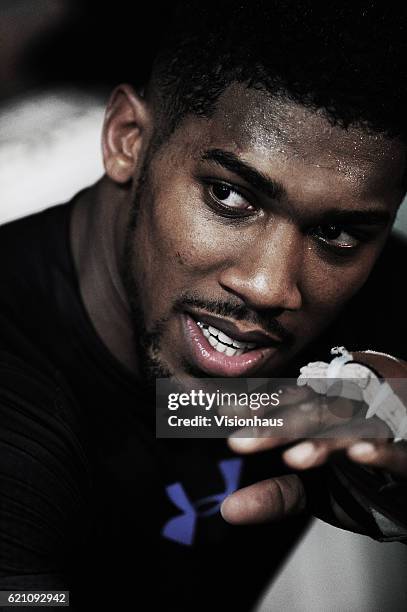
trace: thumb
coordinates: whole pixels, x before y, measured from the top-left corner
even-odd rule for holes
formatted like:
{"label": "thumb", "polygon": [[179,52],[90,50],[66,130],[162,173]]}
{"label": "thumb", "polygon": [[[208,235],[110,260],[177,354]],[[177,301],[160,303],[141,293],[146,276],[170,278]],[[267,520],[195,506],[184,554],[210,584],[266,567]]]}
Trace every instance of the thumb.
{"label": "thumb", "polygon": [[292,474],[265,480],[241,489],[228,496],[222,504],[221,509],[222,517],[231,524],[250,524],[278,520],[299,513],[305,508],[306,502],[305,490],[301,480],[297,475]]}

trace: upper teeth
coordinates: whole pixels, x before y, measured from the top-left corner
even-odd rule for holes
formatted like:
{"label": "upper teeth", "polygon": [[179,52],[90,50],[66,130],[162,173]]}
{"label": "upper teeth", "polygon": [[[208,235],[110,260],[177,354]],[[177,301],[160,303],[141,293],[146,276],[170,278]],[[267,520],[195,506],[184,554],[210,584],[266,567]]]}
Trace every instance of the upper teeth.
{"label": "upper teeth", "polygon": [[244,352],[255,347],[255,343],[249,343],[241,342],[231,338],[221,331],[213,326],[209,326],[199,321],[197,323],[200,328],[201,328],[204,335],[213,348],[219,352],[223,352],[228,356],[236,356],[240,355]]}

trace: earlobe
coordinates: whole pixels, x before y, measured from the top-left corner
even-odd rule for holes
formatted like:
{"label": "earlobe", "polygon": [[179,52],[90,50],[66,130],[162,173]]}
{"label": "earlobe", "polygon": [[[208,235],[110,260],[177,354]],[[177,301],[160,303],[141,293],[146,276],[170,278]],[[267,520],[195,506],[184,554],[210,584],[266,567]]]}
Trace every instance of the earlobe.
{"label": "earlobe", "polygon": [[108,176],[116,183],[124,184],[131,181],[136,171],[150,135],[150,115],[145,100],[138,95],[129,85],[120,85],[113,91],[106,111],[103,130],[103,155],[105,170]]}

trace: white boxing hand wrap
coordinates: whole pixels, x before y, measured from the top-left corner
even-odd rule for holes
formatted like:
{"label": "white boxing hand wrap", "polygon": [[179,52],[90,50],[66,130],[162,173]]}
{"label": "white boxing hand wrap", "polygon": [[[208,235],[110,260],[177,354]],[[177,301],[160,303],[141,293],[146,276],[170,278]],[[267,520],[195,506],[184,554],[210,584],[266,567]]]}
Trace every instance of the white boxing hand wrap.
{"label": "white boxing hand wrap", "polygon": [[[375,373],[367,366],[357,363],[352,363],[354,357],[343,347],[336,347],[331,350],[331,354],[338,355],[330,363],[320,362],[310,363],[300,369],[301,373],[296,382],[300,386],[310,386],[316,393],[326,395],[334,395],[357,401],[364,401],[368,406],[366,418],[370,418],[374,415],[385,422],[394,435],[394,442],[401,440],[407,440],[407,412],[406,407],[387,382],[381,382]],[[339,393],[336,383],[339,378],[342,382]]]}

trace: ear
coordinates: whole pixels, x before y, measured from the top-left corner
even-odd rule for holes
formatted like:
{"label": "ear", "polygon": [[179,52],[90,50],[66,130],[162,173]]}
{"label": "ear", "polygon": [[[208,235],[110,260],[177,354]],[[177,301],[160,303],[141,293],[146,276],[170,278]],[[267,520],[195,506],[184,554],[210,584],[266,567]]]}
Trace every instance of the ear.
{"label": "ear", "polygon": [[106,173],[114,182],[124,184],[131,180],[139,166],[151,134],[151,117],[146,101],[134,91],[130,85],[120,85],[113,92],[110,98],[105,115],[102,144],[104,164]]}

